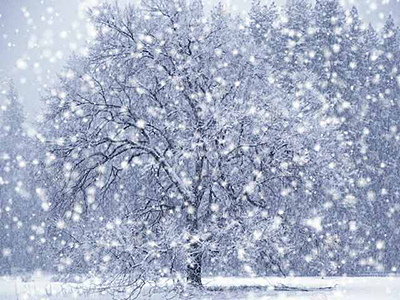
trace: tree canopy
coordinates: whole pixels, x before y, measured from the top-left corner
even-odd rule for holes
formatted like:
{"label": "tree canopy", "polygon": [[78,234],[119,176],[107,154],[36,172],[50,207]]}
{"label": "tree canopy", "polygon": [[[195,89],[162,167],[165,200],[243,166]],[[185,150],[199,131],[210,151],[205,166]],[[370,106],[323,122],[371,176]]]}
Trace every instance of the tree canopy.
{"label": "tree canopy", "polygon": [[[59,84],[50,89],[45,99],[47,110],[42,126],[42,138],[47,148],[46,168],[55,182],[43,189],[43,201],[51,209],[61,270],[91,270],[91,275],[106,274],[98,286],[132,298],[148,282],[154,282],[158,277],[185,278],[190,285],[201,286],[201,274],[223,272],[256,274],[272,268],[285,274],[294,269],[303,269],[298,262],[300,256],[318,272],[338,272],[343,264],[343,255],[352,258],[367,251],[363,246],[368,230],[361,231],[365,211],[356,211],[360,202],[356,179],[362,187],[369,185],[372,178],[364,175],[359,159],[365,160],[356,145],[364,145],[365,138],[360,137],[365,116],[373,113],[374,102],[367,101],[374,95],[398,95],[399,77],[389,77],[390,92],[377,88],[383,75],[376,73],[389,64],[382,54],[366,63],[364,58],[374,54],[370,48],[372,29],[362,28],[355,9],[346,14],[337,1],[318,1],[313,8],[305,1],[289,1],[282,13],[274,6],[263,6],[255,0],[248,19],[231,15],[220,5],[204,16],[201,1],[145,0],[140,6],[130,5],[124,8],[115,5],[103,4],[89,12],[97,34],[86,55],[72,57],[61,75]],[[386,26],[386,42],[373,47],[392,47],[399,38],[390,19]],[[387,50],[378,50],[390,61],[394,59]],[[356,115],[362,108],[366,115]],[[360,239],[353,238],[358,229]]]}

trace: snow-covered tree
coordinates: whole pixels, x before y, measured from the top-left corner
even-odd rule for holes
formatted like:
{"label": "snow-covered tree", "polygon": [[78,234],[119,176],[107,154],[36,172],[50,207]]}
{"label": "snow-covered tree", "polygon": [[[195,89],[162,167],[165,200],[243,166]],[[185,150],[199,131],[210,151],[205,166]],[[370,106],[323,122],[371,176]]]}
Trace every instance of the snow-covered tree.
{"label": "snow-covered tree", "polygon": [[[387,271],[397,267],[393,259],[393,253],[396,253],[399,236],[393,221],[396,217],[399,205],[399,189],[398,180],[399,148],[398,121],[400,113],[400,109],[398,97],[399,85],[396,81],[399,52],[399,30],[395,26],[391,17],[389,17],[381,33],[381,39],[376,33],[372,35],[374,44],[370,52],[368,72],[365,72],[367,85],[366,89],[367,93],[365,103],[362,133],[360,140],[362,159],[360,165],[365,177],[371,178],[371,182],[364,190],[364,197],[368,199],[369,211],[368,216],[374,221],[367,240],[368,254],[366,261],[373,261],[365,266],[370,269],[378,269]],[[373,32],[371,27],[368,31],[370,36]]]}
{"label": "snow-covered tree", "polygon": [[36,204],[35,199],[32,194],[32,180],[33,154],[34,150],[30,139],[23,128],[24,118],[22,106],[18,100],[18,96],[15,88],[12,82],[6,79],[1,83],[0,108],[0,226],[0,273],[4,272],[8,273],[13,268],[24,270],[33,270],[39,262],[33,254],[35,246],[35,242],[32,237],[36,236],[31,229],[31,221],[35,215]]}
{"label": "snow-covered tree", "polygon": [[[338,196],[352,167],[346,152],[347,144],[345,136],[338,130],[342,121],[335,116],[332,104],[316,88],[319,78],[306,71],[289,73],[294,86],[290,92],[280,86],[273,69],[246,22],[225,12],[222,6],[216,7],[207,19],[202,13],[201,1],[147,0],[140,6],[129,6],[124,9],[111,5],[101,5],[90,13],[98,35],[85,56],[72,58],[62,74],[60,83],[50,90],[45,100],[48,108],[43,125],[43,138],[48,150],[46,164],[58,189],[43,188],[43,199],[53,213],[54,229],[58,230],[56,244],[60,252],[60,269],[89,268],[96,275],[107,273],[101,287],[119,292],[121,286],[128,287],[122,292],[129,297],[140,291],[143,284],[161,276],[177,277],[184,276],[190,285],[201,286],[202,271],[241,270],[251,273],[260,271],[259,260],[269,259],[270,264],[291,266],[287,260],[299,244],[305,244],[313,233],[322,231],[327,205],[321,199]],[[324,185],[318,191],[319,195],[315,195],[315,185]],[[223,262],[219,268],[215,268],[217,260]],[[319,254],[310,253],[310,261]]]}

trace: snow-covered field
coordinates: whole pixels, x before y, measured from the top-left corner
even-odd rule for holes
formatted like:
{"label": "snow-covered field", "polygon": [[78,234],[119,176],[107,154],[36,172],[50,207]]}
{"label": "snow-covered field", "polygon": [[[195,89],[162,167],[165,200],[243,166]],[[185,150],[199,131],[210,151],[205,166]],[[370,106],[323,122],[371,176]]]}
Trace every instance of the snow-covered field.
{"label": "snow-covered field", "polygon": [[[324,279],[307,277],[285,278],[277,278],[273,277],[263,278],[204,278],[203,280],[207,287],[230,287],[233,289],[224,292],[218,291],[209,291],[191,299],[196,300],[227,299],[236,300],[243,299],[250,300],[254,300],[258,299],[263,300],[275,299],[296,300],[400,300],[400,277],[333,277]],[[64,285],[60,283],[50,281],[50,277],[41,276],[43,277],[36,277],[30,282],[24,282],[18,278],[4,277],[0,278],[0,300],[84,300],[86,299],[111,300],[111,297],[107,295],[91,295],[79,294],[72,286]],[[281,285],[293,287],[310,289],[311,291],[276,291],[266,288],[269,286],[279,286]],[[236,289],[231,287],[261,286],[267,287],[264,289],[252,289],[242,288]],[[333,286],[333,290],[317,290],[319,288]],[[164,299],[164,296],[150,298],[153,299]],[[138,299],[150,299],[149,298],[144,296]]]}

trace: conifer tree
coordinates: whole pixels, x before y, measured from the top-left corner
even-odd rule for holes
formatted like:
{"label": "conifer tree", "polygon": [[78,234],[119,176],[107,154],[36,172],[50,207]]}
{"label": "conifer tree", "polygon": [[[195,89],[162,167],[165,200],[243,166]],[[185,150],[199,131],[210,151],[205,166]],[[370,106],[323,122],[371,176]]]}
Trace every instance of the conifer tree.
{"label": "conifer tree", "polygon": [[22,106],[18,99],[18,95],[12,81],[5,80],[1,87],[0,114],[0,225],[0,242],[2,254],[0,257],[0,270],[5,270],[9,273],[12,269],[31,270],[37,265],[38,261],[34,254],[35,241],[29,237],[37,235],[32,230],[32,220],[37,212],[38,214],[36,200],[33,193],[32,166],[34,149],[32,149],[32,144],[23,127],[24,122],[24,118]]}

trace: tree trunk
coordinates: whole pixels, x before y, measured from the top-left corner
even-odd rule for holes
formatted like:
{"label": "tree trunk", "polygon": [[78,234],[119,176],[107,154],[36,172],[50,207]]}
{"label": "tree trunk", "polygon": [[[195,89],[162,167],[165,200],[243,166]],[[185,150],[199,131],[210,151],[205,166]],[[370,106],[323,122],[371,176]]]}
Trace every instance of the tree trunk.
{"label": "tree trunk", "polygon": [[187,246],[188,244],[187,253],[187,268],[186,273],[187,279],[187,283],[192,286],[197,287],[202,287],[201,277],[202,265],[202,250],[201,243],[198,239],[198,227],[197,210],[197,206],[192,201],[191,206],[194,210],[190,213],[188,212],[186,216],[188,235]]}
{"label": "tree trunk", "polygon": [[198,242],[191,243],[189,242],[188,256],[187,275],[187,280],[188,284],[197,287],[202,287],[201,275],[202,269],[202,255],[200,243]]}

